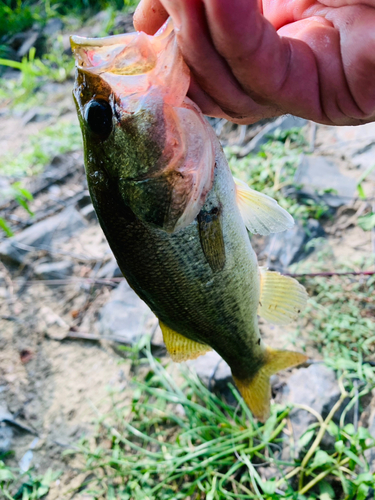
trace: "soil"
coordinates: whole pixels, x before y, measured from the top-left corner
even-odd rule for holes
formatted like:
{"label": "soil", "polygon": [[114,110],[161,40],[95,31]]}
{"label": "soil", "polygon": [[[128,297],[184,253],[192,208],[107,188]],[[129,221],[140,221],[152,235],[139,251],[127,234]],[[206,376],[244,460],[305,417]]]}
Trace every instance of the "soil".
{"label": "soil", "polygon": [[[42,249],[31,252],[21,266],[0,263],[0,406],[4,405],[18,423],[33,432],[25,432],[15,426],[11,447],[14,453],[6,462],[16,466],[28,450],[32,449],[31,465],[36,473],[43,473],[49,468],[63,472],[49,492],[47,499],[90,498],[81,493],[72,494],[72,489],[79,486],[85,477],[80,468],[82,464],[62,455],[63,451],[73,446],[81,436],[93,434],[95,416],[107,411],[110,404],[109,389],[123,390],[125,399],[130,375],[131,361],[122,358],[108,342],[101,340],[75,340],[63,339],[69,331],[100,337],[97,325],[98,312],[109,296],[114,284],[93,284],[84,278],[94,278],[101,267],[111,259],[111,253],[96,219],[91,216],[86,228],[60,244],[53,253]],[[0,150],[18,154],[33,133],[62,120],[76,124],[77,120],[71,96],[72,80],[47,89],[43,109],[50,117],[37,123],[25,123],[24,117],[7,108],[1,109]],[[374,234],[360,229],[355,223],[356,216],[363,211],[366,203],[358,200],[338,210],[331,220],[325,222],[327,240],[337,260],[345,259],[348,263],[373,254]],[[340,129],[317,125],[313,154],[326,156],[339,162],[341,173],[357,178],[361,173],[350,160],[356,145],[371,145],[375,134],[375,123],[359,127],[344,127]],[[79,208],[79,203],[87,194],[81,152],[73,154],[74,166],[69,174],[60,181],[38,192],[30,206],[37,220],[53,215],[72,204]],[[67,259],[73,263],[73,273],[64,284],[53,285],[36,278],[34,268],[41,263]],[[2,208],[11,220],[16,233],[34,222],[22,208],[9,203]],[[274,347],[286,347],[288,336],[284,329],[263,325],[262,330],[266,342]],[[375,195],[375,182],[369,179],[365,184],[366,192]],[[249,139],[254,135],[250,126],[245,135],[238,127],[236,132]],[[233,138],[234,130],[230,125],[228,134]]]}

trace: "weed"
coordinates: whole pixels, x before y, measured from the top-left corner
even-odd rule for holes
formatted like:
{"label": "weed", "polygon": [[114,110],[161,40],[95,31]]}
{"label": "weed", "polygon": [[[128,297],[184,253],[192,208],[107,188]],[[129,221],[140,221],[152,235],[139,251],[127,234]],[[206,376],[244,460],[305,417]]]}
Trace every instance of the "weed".
{"label": "weed", "polygon": [[2,80],[3,85],[0,89],[0,101],[6,101],[15,105],[29,101],[29,106],[34,104],[36,91],[49,81],[58,82],[63,82],[71,75],[74,67],[74,63],[73,58],[63,53],[61,47],[62,41],[58,37],[55,42],[52,50],[41,59],[35,57],[35,47],[30,48],[28,56],[23,57],[21,62],[5,59],[0,59],[0,65],[10,67],[20,71],[20,79],[10,79]]}
{"label": "weed", "polygon": [[[110,415],[99,416],[96,440],[81,439],[78,452],[86,459],[86,470],[90,472],[90,478],[84,486],[85,492],[95,499],[151,500],[208,499],[214,500],[239,499],[260,499],[275,500],[281,497],[289,500],[311,498],[321,498],[322,489],[328,499],[338,498],[355,499],[366,493],[374,484],[374,477],[369,471],[365,452],[375,446],[374,438],[363,427],[356,430],[352,425],[336,424],[332,420],[347,399],[353,400],[353,393],[346,392],[343,376],[341,381],[342,395],[325,420],[320,420],[309,429],[311,443],[302,459],[281,457],[281,447],[290,408],[273,405],[270,419],[264,424],[256,423],[237,391],[232,386],[232,392],[238,402],[237,409],[207,390],[191,371],[182,370],[183,382],[180,387],[168,372],[146,349],[146,361],[149,370],[143,382],[135,381],[132,401],[127,404],[119,403],[117,394],[112,394],[114,405]],[[330,450],[322,450],[320,446],[324,433],[329,433],[335,442]],[[272,472],[266,480],[266,468]]]}
{"label": "weed", "polygon": [[5,499],[12,500],[38,500],[44,497],[49,491],[51,483],[59,477],[60,473],[49,470],[43,475],[35,476],[29,471],[23,474],[19,474],[19,471],[15,469],[11,469],[5,465],[5,463],[0,460],[0,490],[3,494]]}

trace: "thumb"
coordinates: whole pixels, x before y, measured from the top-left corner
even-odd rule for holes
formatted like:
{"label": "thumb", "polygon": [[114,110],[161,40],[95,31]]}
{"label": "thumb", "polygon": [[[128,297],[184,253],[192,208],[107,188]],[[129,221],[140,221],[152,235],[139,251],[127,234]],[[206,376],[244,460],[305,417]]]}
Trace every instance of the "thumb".
{"label": "thumb", "polygon": [[164,23],[168,19],[168,14],[162,5],[159,0],[142,0],[138,5],[134,14],[133,21],[134,26],[137,31],[142,31],[152,36]]}

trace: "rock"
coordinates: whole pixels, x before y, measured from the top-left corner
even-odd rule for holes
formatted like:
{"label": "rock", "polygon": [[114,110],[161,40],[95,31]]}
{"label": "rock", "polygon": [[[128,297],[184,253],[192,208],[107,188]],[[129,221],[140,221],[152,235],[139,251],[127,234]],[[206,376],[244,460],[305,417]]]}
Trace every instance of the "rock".
{"label": "rock", "polygon": [[116,260],[113,258],[108,262],[96,273],[95,277],[98,278],[106,278],[121,277],[123,276],[119,267]]}
{"label": "rock", "polygon": [[40,35],[39,31],[32,31],[32,30],[28,32],[28,35],[24,40],[22,44],[19,48],[17,52],[18,57],[21,58],[28,54],[30,50],[33,46],[37,45],[37,42],[40,37]]}
{"label": "rock", "polygon": [[137,343],[144,334],[151,333],[150,324],[155,323],[155,317],[146,304],[138,297],[125,280],[111,293],[109,301],[103,306],[99,313],[98,329],[103,336],[109,336],[114,337],[124,344],[132,346]]}
{"label": "rock", "polygon": [[[336,378],[335,372],[323,364],[317,363],[305,368],[301,368],[294,372],[288,380],[285,386],[281,389],[281,393],[277,395],[277,400],[285,404],[290,403],[295,403],[308,406],[315,410],[324,419],[340,397],[340,390]],[[295,445],[295,450],[298,454],[301,450],[298,441],[307,429],[316,419],[311,413],[305,410],[294,408],[289,415],[289,417],[292,425]],[[339,411],[333,419],[339,418]],[[345,403],[341,406],[344,407]]]}
{"label": "rock", "polygon": [[45,121],[49,119],[53,116],[51,112],[43,109],[39,107],[35,107],[27,111],[26,112],[23,117],[23,122],[25,126],[29,123],[37,123]]}
{"label": "rock", "polygon": [[314,251],[314,246],[310,245],[306,248],[308,242],[316,238],[324,236],[324,230],[318,221],[314,219],[309,219],[305,228],[297,223],[289,230],[279,233],[272,234],[268,239],[268,243],[262,253],[262,257],[267,256],[267,265],[273,269],[281,272],[288,268],[290,264],[300,261]]}
{"label": "rock", "polygon": [[198,376],[204,385],[210,389],[222,391],[227,387],[228,383],[233,381],[230,368],[227,363],[223,360],[219,354],[214,351],[210,351],[194,360],[188,361],[188,365],[194,368]]}
{"label": "rock", "polygon": [[[375,448],[373,447],[365,451],[365,456],[369,464],[370,473],[375,474]],[[371,436],[375,436],[375,409],[374,409],[370,417],[368,426],[368,430],[371,435]]]}
{"label": "rock", "polygon": [[240,156],[245,156],[250,153],[256,153],[260,151],[261,147],[269,141],[269,136],[274,134],[278,131],[288,130],[292,128],[300,128],[307,124],[307,120],[297,117],[290,115],[286,115],[278,118],[274,121],[268,124],[241,150]]}
{"label": "rock", "polygon": [[85,228],[87,224],[85,220],[74,207],[69,207],[56,215],[34,224],[15,236],[6,240],[0,244],[0,257],[8,262],[21,263],[26,255],[31,251],[41,249],[50,250],[56,248],[57,243],[70,238],[77,232]]}
{"label": "rock", "polygon": [[59,18],[52,18],[47,21],[47,22],[44,28],[43,29],[43,33],[44,35],[49,37],[55,35],[57,31],[58,32],[62,30],[64,25],[63,24],[62,20]]}
{"label": "rock", "polygon": [[[353,164],[363,172],[364,172],[375,164],[375,144],[371,143],[366,147],[361,150],[358,154],[352,157]],[[375,181],[375,169],[372,169],[367,178]]]}
{"label": "rock", "polygon": [[91,222],[92,221],[97,221],[97,217],[93,205],[89,204],[82,208],[80,212],[85,219]]}
{"label": "rock", "polygon": [[34,268],[34,272],[37,277],[44,280],[57,279],[64,279],[72,275],[73,271],[73,263],[70,261],[61,261],[59,262],[43,263],[38,265]]}
{"label": "rock", "polygon": [[12,442],[14,434],[12,428],[4,423],[0,423],[0,454],[4,454],[10,451],[12,447]]}
{"label": "rock", "polygon": [[0,405],[0,453],[6,453],[11,450],[12,444],[13,434],[13,430],[10,426],[5,423],[13,420],[13,415],[9,411],[4,401]]}
{"label": "rock", "polygon": [[[302,186],[299,192],[300,195],[307,196],[316,200],[321,201],[333,208],[348,204],[353,200],[356,190],[356,179],[341,174],[336,164],[332,161],[322,156],[310,156],[302,155],[300,163],[295,174],[294,180],[296,184]],[[331,192],[327,191],[334,190]]]}

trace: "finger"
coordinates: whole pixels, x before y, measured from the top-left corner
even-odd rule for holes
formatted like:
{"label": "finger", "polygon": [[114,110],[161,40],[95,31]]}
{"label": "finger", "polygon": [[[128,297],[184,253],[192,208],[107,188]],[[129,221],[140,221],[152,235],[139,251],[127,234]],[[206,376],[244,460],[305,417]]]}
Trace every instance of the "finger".
{"label": "finger", "polygon": [[203,3],[199,0],[162,0],[164,6],[171,16],[174,22],[178,42],[185,60],[191,69],[196,81],[206,94],[211,97],[224,113],[236,121],[247,119],[248,123],[267,116],[279,114],[277,107],[270,111],[255,103],[251,97],[245,94],[233,75],[227,63],[217,52],[211,40],[206,21]]}
{"label": "finger", "polygon": [[194,101],[205,115],[218,118],[224,118],[229,121],[239,124],[250,124],[265,118],[269,118],[277,116],[277,112],[273,109],[269,108],[262,108],[261,113],[254,113],[243,118],[236,118],[224,112],[218,105],[199,85],[192,75],[188,95],[188,97]]}
{"label": "finger", "polygon": [[[271,23],[264,18],[258,10],[256,0],[237,0],[235,9],[228,9],[228,3],[224,0],[205,0],[207,19],[211,35],[216,48],[228,63],[234,75],[244,89],[257,103],[266,104],[278,103],[285,112],[291,112],[300,115],[306,115],[317,121],[321,121],[325,118],[322,112],[319,99],[319,83],[315,57],[309,47],[303,42],[280,37]],[[315,111],[314,116],[310,117],[313,109]]]}
{"label": "finger", "polygon": [[342,60],[345,77],[352,96],[366,121],[375,118],[375,88],[374,84],[375,78],[375,9],[364,5],[356,5],[356,6],[333,10],[327,16],[332,22],[336,28],[340,33],[340,37]]}
{"label": "finger", "polygon": [[168,17],[168,14],[159,0],[142,0],[138,5],[134,14],[133,21],[134,26],[137,31],[143,31],[148,34],[151,35],[155,34],[158,29],[162,26]]}
{"label": "finger", "polygon": [[341,54],[340,37],[340,33],[332,24],[329,20],[321,17],[312,17],[312,18],[296,22],[281,29],[278,33],[304,41],[309,46],[315,57],[319,78],[320,100],[322,108],[326,117],[337,125],[344,125],[348,124],[348,116],[355,120],[363,118],[363,114],[353,98],[348,85],[343,66]]}

